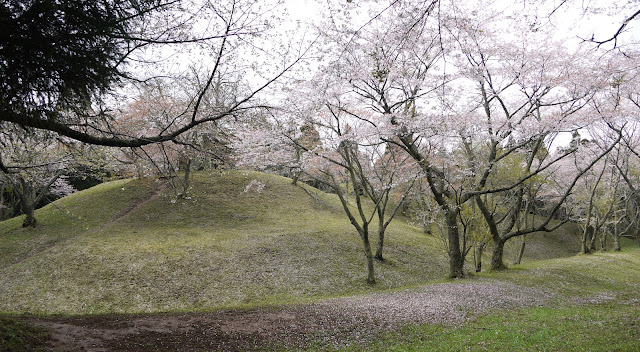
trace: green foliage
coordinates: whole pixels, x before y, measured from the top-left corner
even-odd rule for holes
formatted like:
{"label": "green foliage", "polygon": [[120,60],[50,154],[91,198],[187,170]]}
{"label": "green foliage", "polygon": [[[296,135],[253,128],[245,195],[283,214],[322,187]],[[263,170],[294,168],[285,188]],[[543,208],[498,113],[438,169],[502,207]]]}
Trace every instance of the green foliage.
{"label": "green foliage", "polygon": [[44,351],[44,344],[49,338],[49,334],[45,330],[31,326],[25,323],[12,319],[0,317],[0,351],[9,352],[19,352]]}
{"label": "green foliage", "polygon": [[3,64],[0,80],[0,111],[28,115],[44,120],[64,109],[72,110],[87,106],[92,95],[108,88],[123,75],[121,60],[128,55],[128,44],[135,42],[129,33],[144,13],[156,7],[161,2],[154,0],[132,1],[60,1],[15,1],[3,2],[0,6],[0,30],[2,34],[0,60]]}
{"label": "green foliage", "polygon": [[[525,250],[522,262],[528,262],[548,259],[568,257],[573,256],[580,252],[580,238],[582,231],[579,225],[574,223],[568,223],[552,232],[536,232],[526,236],[526,243]],[[507,241],[505,245],[504,259],[506,264],[515,257],[520,248],[522,237],[516,237]],[[533,223],[538,224],[544,219],[539,216],[533,216]],[[551,226],[557,225],[558,220],[551,220]]]}

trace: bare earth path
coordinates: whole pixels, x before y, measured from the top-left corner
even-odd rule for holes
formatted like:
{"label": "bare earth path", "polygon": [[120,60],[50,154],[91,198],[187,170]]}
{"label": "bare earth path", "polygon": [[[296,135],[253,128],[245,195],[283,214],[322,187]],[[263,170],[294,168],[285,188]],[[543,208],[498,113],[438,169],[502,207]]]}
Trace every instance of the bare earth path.
{"label": "bare earth path", "polygon": [[477,313],[494,308],[509,308],[544,304],[550,297],[548,293],[507,283],[480,279],[431,285],[420,288],[390,293],[376,293],[351,297],[322,300],[315,303],[285,307],[203,313],[146,315],[142,316],[116,315],[62,318],[27,318],[31,323],[48,328],[52,333],[52,338],[48,347],[50,351],[224,351],[267,350],[284,347],[294,349],[301,348],[311,342],[329,347],[367,340],[382,332],[389,331],[411,323],[432,323],[455,324],[464,321],[471,312]]}

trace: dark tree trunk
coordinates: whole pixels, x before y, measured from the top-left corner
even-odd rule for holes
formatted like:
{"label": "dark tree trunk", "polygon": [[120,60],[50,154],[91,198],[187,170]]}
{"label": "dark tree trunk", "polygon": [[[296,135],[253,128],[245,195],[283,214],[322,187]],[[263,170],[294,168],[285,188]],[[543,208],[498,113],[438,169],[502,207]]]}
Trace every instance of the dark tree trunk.
{"label": "dark tree trunk", "polygon": [[22,227],[35,227],[37,223],[35,216],[35,211],[33,201],[33,189],[31,185],[24,178],[20,177],[20,184],[21,188],[20,197],[21,209],[25,217],[23,222]]}
{"label": "dark tree trunk", "polygon": [[583,235],[581,241],[581,253],[584,254],[589,254],[590,252],[589,248],[587,246],[587,241],[586,234],[583,233]]}
{"label": "dark tree trunk", "polygon": [[475,252],[475,272],[481,272],[482,266],[482,258],[484,247],[486,243],[484,241],[479,243]]}
{"label": "dark tree trunk", "polygon": [[517,256],[515,262],[514,260],[514,265],[516,265],[520,264],[525,250],[526,240],[526,236],[524,236],[522,240],[520,248]]}
{"label": "dark tree trunk", "polygon": [[504,247],[505,241],[501,239],[494,237],[493,242],[493,246],[490,270],[494,271],[495,270],[502,270],[507,268],[503,261]]}
{"label": "dark tree trunk", "polygon": [[593,237],[594,228],[590,225],[588,225],[583,232],[581,244],[581,253],[584,254],[588,254],[591,252],[589,246],[587,245],[588,241]]}
{"label": "dark tree trunk", "polygon": [[384,239],[384,232],[380,232],[379,235],[378,240],[377,251],[376,249],[375,259],[379,261],[384,261],[383,253]]}
{"label": "dark tree trunk", "polygon": [[370,244],[368,232],[364,232],[366,233],[361,234],[363,241],[365,255],[367,260],[367,264],[368,274],[366,282],[371,285],[376,283],[374,267],[374,257],[372,251],[371,244]]}
{"label": "dark tree trunk", "polygon": [[598,231],[597,227],[596,229],[595,227],[594,230],[592,233],[591,240],[590,238],[589,251],[591,252],[595,252],[596,250],[596,239]]}
{"label": "dark tree trunk", "polygon": [[379,221],[378,228],[378,239],[376,252],[375,257],[376,260],[380,261],[384,261],[383,252],[384,243],[385,235],[385,230],[386,230],[384,226],[383,217],[382,219],[383,214],[380,214],[380,210],[378,210]]}
{"label": "dark tree trunk", "polygon": [[22,227],[36,227],[37,223],[34,212],[34,208],[32,204],[28,203],[22,205],[22,210],[25,216],[25,218],[23,222]]}
{"label": "dark tree trunk", "polygon": [[187,196],[190,183],[190,179],[191,167],[192,159],[190,158],[189,157],[185,166],[184,176],[182,184],[182,196],[185,197]]}
{"label": "dark tree trunk", "polygon": [[460,249],[459,232],[457,220],[457,215],[454,211],[447,209],[445,214],[446,218],[448,238],[448,250],[450,265],[449,278],[460,278],[464,277],[463,267],[464,265],[464,260]]}

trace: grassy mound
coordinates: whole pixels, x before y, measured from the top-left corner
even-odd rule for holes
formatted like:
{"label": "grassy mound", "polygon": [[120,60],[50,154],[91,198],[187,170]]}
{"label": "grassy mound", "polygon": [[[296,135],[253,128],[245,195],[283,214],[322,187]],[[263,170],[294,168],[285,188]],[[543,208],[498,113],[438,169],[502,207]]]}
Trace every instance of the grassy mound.
{"label": "grassy mound", "polygon": [[107,183],[72,195],[49,205],[36,213],[40,226],[35,229],[20,228],[20,218],[0,222],[0,312],[11,314],[92,314],[118,312],[206,311],[224,308],[303,301],[314,298],[413,285],[444,277],[446,264],[440,239],[424,235],[421,230],[400,219],[389,228],[386,244],[387,262],[377,265],[378,286],[372,288],[364,285],[365,267],[360,240],[343,213],[336,198],[306,186],[293,186],[289,179],[258,173],[235,171],[220,173],[199,173],[194,176],[190,199],[175,200],[168,190],[158,193],[160,182],[149,180],[126,180]]}
{"label": "grassy mound", "polygon": [[[0,223],[0,314],[81,314],[204,311],[246,306],[301,302],[316,298],[416,285],[445,277],[447,262],[442,241],[438,236],[426,235],[401,216],[388,228],[385,251],[386,261],[376,265],[378,284],[371,288],[364,283],[366,271],[360,239],[346,218],[336,197],[305,185],[293,186],[290,179],[254,172],[226,171],[211,173],[195,173],[189,199],[177,199],[157,180],[122,180],[106,183],[61,199],[37,211],[39,227],[23,229],[19,217]],[[551,256],[567,256],[577,253],[566,243],[579,242],[571,230],[551,234],[528,236],[524,262]]]}

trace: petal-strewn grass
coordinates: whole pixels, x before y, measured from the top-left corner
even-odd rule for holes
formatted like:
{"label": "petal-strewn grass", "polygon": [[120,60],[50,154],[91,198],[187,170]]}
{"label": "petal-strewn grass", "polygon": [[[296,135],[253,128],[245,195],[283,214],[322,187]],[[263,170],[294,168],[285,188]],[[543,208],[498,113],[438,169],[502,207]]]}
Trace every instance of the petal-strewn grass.
{"label": "petal-strewn grass", "polygon": [[[371,340],[342,347],[325,349],[321,343],[307,350],[376,351],[635,351],[640,350],[640,300],[638,294],[640,287],[640,248],[632,247],[621,253],[602,253],[535,262],[523,265],[517,270],[479,275],[484,279],[498,280],[523,287],[544,291],[551,299],[541,304],[527,304],[506,309],[498,309],[478,313],[470,312],[471,320],[441,324],[413,324]],[[502,291],[496,300],[515,299],[521,295],[515,291],[506,293]]]}

